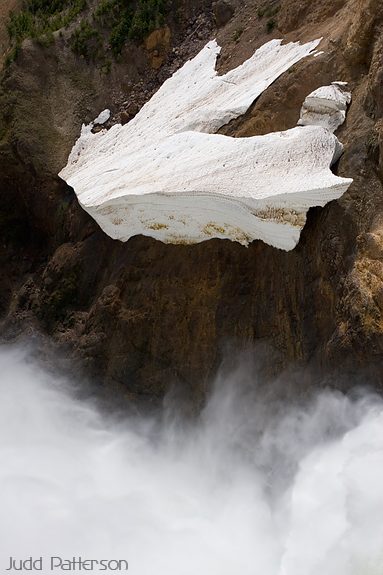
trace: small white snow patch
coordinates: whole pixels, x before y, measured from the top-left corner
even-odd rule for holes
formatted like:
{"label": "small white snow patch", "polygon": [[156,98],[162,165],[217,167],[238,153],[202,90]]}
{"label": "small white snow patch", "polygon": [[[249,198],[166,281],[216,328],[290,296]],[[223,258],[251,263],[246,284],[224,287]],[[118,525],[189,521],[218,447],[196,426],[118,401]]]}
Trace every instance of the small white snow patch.
{"label": "small white snow patch", "polygon": [[351,93],[346,90],[347,82],[335,81],[331,85],[321,87],[309,94],[306,98],[302,107],[298,125],[319,125],[329,129],[332,133],[345,121],[347,107],[351,100]]}
{"label": "small white snow patch", "polygon": [[101,125],[108,121],[111,115],[111,111],[109,109],[105,109],[105,110],[101,112],[93,122],[94,125]]}

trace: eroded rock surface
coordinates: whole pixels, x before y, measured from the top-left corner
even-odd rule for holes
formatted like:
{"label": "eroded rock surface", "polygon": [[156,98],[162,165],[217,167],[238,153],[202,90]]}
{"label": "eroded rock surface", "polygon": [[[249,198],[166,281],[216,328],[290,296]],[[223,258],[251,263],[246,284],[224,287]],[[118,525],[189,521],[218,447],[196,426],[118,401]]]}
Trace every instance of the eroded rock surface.
{"label": "eroded rock surface", "polygon": [[[207,380],[218,365],[227,341],[237,347],[269,341],[280,353],[279,369],[292,360],[315,361],[318,369],[371,369],[375,385],[382,385],[383,325],[381,232],[383,228],[382,141],[382,12],[381,3],[364,0],[307,2],[282,0],[273,31],[267,34],[267,16],[257,17],[258,2],[234,3],[235,11],[230,21],[217,32],[206,24],[213,18],[210,3],[199,2],[181,9],[190,11],[180,23],[169,22],[173,37],[162,67],[154,72],[145,47],[133,47],[105,78],[93,65],[74,58],[65,44],[65,36],[46,49],[28,41],[2,81],[2,116],[0,133],[1,243],[1,332],[7,339],[35,331],[46,332],[70,358],[77,358],[84,369],[109,390],[120,388],[132,397],[161,397],[172,383],[188,388],[194,394],[203,394]],[[353,183],[341,199],[311,210],[297,247],[288,254],[256,240],[247,247],[224,240],[213,240],[193,246],[169,245],[138,235],[124,244],[107,237],[78,205],[74,192],[55,175],[65,163],[82,121],[90,122],[104,108],[111,107],[111,122],[118,122],[124,112],[130,118],[174,70],[200,50],[215,34],[223,49],[219,64],[220,74],[240,64],[269,39],[286,33],[285,42],[323,37],[322,55],[298,62],[263,93],[245,114],[220,130],[228,135],[245,137],[294,128],[299,120],[301,105],[308,94],[338,79],[346,81],[353,97],[345,122],[336,132],[346,149],[335,168],[337,176],[353,178]]]}

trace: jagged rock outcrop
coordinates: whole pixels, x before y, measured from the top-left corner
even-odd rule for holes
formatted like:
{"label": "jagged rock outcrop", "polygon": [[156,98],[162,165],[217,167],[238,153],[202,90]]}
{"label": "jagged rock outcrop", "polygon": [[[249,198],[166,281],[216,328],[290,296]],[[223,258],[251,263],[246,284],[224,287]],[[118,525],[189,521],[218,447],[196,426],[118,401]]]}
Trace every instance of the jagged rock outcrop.
{"label": "jagged rock outcrop", "polygon": [[[229,341],[236,346],[268,341],[279,350],[281,367],[291,360],[315,361],[323,369],[333,366],[371,369],[376,385],[382,385],[383,321],[382,285],[383,277],[382,232],[383,227],[382,148],[382,108],[379,96],[382,84],[382,11],[379,3],[360,1],[326,2],[282,1],[271,25],[268,16],[257,16],[258,2],[234,3],[234,17],[216,33],[223,50],[219,63],[220,74],[240,64],[271,36],[304,41],[323,35],[322,55],[299,62],[264,92],[244,116],[230,122],[219,131],[228,135],[245,137],[293,128],[298,121],[302,102],[311,92],[337,79],[346,80],[353,97],[345,122],[336,133],[346,148],[335,169],[338,176],[353,178],[354,182],[341,199],[310,211],[298,246],[287,254],[256,240],[248,248],[223,240],[213,240],[192,246],[167,245],[138,235],[124,244],[107,237],[78,205],[73,191],[55,176],[65,163],[82,121],[89,122],[113,101],[111,123],[143,103],[173,70],[198,51],[214,31],[203,23],[191,38],[185,23],[184,34],[171,22],[172,42],[160,71],[154,71],[144,47],[137,47],[135,63],[130,58],[113,65],[110,75],[104,78],[93,64],[76,59],[66,45],[65,35],[47,50],[27,40],[16,62],[8,69],[2,83],[3,113],[0,132],[0,186],[3,200],[0,211],[2,277],[0,282],[3,337],[15,337],[29,329],[47,332],[70,357],[79,359],[86,370],[112,389],[118,387],[135,396],[159,397],[171,383],[181,384],[203,394],[205,383],[220,361],[222,347]],[[210,3],[199,3],[194,19],[213,19]],[[369,14],[367,32],[358,34],[353,26],[364,26],[364,10]],[[132,82],[123,98],[128,76]]]}

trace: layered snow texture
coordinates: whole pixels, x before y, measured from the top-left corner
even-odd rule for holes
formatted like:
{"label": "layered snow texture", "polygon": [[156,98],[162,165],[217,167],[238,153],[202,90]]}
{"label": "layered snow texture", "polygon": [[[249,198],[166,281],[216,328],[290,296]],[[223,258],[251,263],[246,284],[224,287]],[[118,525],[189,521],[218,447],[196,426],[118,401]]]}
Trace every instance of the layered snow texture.
{"label": "layered snow texture", "polygon": [[333,132],[345,121],[347,106],[351,101],[351,93],[347,91],[345,82],[334,82],[329,86],[324,86],[319,88],[307,96],[302,107],[300,116],[299,125],[318,125],[327,128]]}
{"label": "layered snow texture", "polygon": [[246,138],[234,138],[216,134],[220,127],[246,112],[257,97],[284,72],[301,59],[314,53],[319,40],[304,44],[292,43],[281,45],[281,40],[272,40],[260,48],[244,64],[222,76],[217,75],[215,65],[220,49],[215,41],[209,42],[201,52],[172,76],[130,122],[123,126],[118,124],[94,134],[91,125],[82,127],[81,135],[71,153],[67,165],[59,174],[74,189],[82,206],[110,237],[124,241],[137,234],[150,236],[167,243],[195,243],[215,237],[237,241],[245,245],[256,239],[285,250],[295,248],[305,222],[307,210],[312,206],[321,206],[343,194],[353,180],[336,177],[329,167],[342,149],[336,137],[323,125],[297,127],[287,131]]}

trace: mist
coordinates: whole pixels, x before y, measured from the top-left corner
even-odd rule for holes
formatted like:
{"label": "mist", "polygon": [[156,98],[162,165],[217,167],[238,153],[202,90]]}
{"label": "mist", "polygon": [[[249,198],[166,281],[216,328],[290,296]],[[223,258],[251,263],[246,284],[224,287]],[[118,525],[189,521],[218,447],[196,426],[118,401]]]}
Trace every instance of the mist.
{"label": "mist", "polygon": [[[367,392],[348,395],[325,390],[303,401],[292,403],[262,391],[249,377],[242,378],[241,368],[216,379],[205,407],[196,419],[184,423],[174,410],[167,409],[156,416],[131,416],[114,418],[101,412],[94,401],[79,399],[71,383],[63,377],[45,371],[21,348],[3,348],[0,352],[0,571],[7,569],[10,555],[17,558],[61,556],[97,559],[127,559],[130,573],[137,575],[375,575],[383,574],[383,404],[379,397]],[[42,573],[52,573],[47,564]]]}

